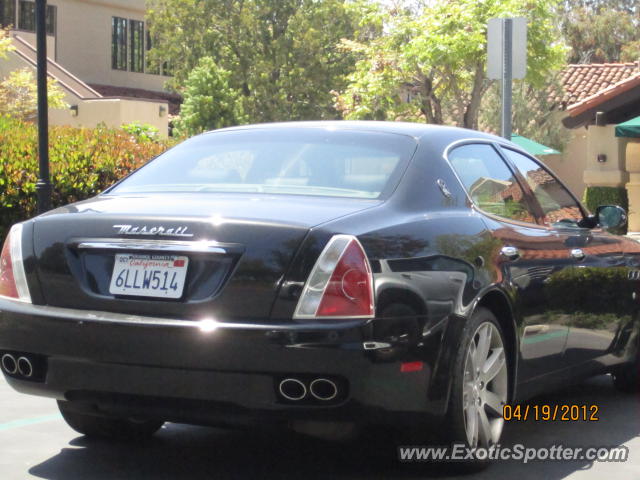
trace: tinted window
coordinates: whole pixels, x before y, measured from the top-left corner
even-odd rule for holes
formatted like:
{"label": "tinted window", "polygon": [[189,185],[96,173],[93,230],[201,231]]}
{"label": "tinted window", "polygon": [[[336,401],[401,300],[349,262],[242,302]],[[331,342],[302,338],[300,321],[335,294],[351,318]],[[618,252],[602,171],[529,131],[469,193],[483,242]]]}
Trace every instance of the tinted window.
{"label": "tinted window", "polygon": [[568,226],[577,227],[577,223],[583,218],[580,208],[572,196],[548,171],[535,161],[515,151],[504,148],[504,152],[515,165],[526,180],[543,210],[545,224],[557,226]]}
{"label": "tinted window", "polygon": [[[19,5],[19,29],[33,32],[37,31],[36,30],[35,1],[20,0]],[[55,35],[56,15],[56,7],[52,5],[47,5],[46,8],[45,18],[46,32],[49,35]]]}
{"label": "tinted window", "polygon": [[0,0],[0,26],[3,27],[15,26],[15,0]]}
{"label": "tinted window", "polygon": [[127,70],[127,20],[123,18],[113,17],[112,20],[112,68],[118,70]]}
{"label": "tinted window", "polygon": [[293,130],[258,129],[207,134],[193,138],[168,151],[121,183],[113,191],[117,193],[142,192],[191,192],[195,191],[314,195],[363,198],[378,198],[392,179],[397,179],[416,147],[415,140],[405,136],[389,134],[300,128]]}
{"label": "tinted window", "polygon": [[130,71],[135,72],[143,72],[144,68],[144,22],[133,20],[129,20],[130,44]]}
{"label": "tinted window", "polygon": [[473,201],[483,211],[503,217],[520,221],[535,223],[535,216],[530,212],[522,189],[511,171],[491,145],[483,144],[468,144],[455,149],[449,154],[449,159]]}

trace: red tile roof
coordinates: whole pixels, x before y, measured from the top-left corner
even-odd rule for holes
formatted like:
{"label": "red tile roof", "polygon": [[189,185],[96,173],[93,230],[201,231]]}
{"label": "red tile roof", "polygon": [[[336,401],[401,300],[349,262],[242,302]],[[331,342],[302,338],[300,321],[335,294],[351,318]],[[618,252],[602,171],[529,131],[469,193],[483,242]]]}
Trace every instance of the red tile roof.
{"label": "red tile roof", "polygon": [[567,106],[567,111],[571,117],[574,117],[597,106],[610,99],[618,96],[636,87],[640,86],[640,72],[639,72],[620,81],[600,91],[593,95],[589,96],[578,102]]}
{"label": "red tile roof", "polygon": [[590,97],[611,86],[640,73],[640,62],[628,63],[590,64],[575,64],[569,65],[561,72],[561,82],[564,88],[564,93],[561,98],[557,98],[563,110]]}

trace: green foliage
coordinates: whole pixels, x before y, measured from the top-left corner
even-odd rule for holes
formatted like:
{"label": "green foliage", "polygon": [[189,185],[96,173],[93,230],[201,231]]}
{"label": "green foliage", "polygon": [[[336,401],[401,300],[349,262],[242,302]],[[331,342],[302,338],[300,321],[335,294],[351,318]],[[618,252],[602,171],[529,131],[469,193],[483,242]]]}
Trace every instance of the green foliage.
{"label": "green foliage", "polygon": [[[0,81],[0,115],[4,114],[25,120],[34,120],[37,115],[37,84],[32,70],[26,68],[17,70],[11,71],[7,77]],[[64,101],[65,94],[55,82],[55,80],[49,78],[47,89],[48,103],[50,109],[63,109],[68,107]]]}
{"label": "green foliage", "polygon": [[614,267],[605,268],[582,267],[584,268],[566,268],[555,273],[550,276],[544,287],[547,304],[551,309],[569,313],[582,312],[587,312],[603,314],[608,313],[615,313],[623,315],[636,310],[632,297],[636,285],[629,281],[627,269]]}
{"label": "green foliage", "polygon": [[[352,38],[359,19],[346,0],[205,0],[195,1],[173,0],[148,0],[148,23],[155,46],[148,57],[156,64],[170,63],[174,76],[170,85],[177,90],[182,91],[192,70],[198,66],[200,59],[210,57],[219,70],[218,75],[212,75],[211,80],[217,82],[222,72],[230,72],[227,81],[230,89],[242,94],[244,111],[251,122],[304,119],[337,118],[338,114],[334,108],[330,90],[344,88],[353,64],[353,54],[338,47],[341,38]],[[190,95],[187,90],[184,97],[187,103]],[[206,129],[210,125],[197,125]]]}
{"label": "green foliage", "polygon": [[[562,66],[564,50],[554,16],[557,4],[556,0],[543,0],[535,2],[528,0],[450,0],[442,2],[422,2],[412,9],[380,6],[377,15],[384,24],[383,34],[365,44],[342,43],[360,58],[351,77],[349,87],[336,97],[336,105],[346,118],[361,119],[413,120],[439,124],[452,123],[470,128],[477,128],[481,101],[491,82],[485,79],[487,21],[492,17],[524,16],[528,18],[528,60],[527,81],[536,88],[544,88],[550,73]],[[402,95],[403,87],[409,95]]]}
{"label": "green foliage", "polygon": [[[583,197],[583,203],[591,212],[595,212],[597,207],[603,205],[616,205],[621,207],[628,211],[629,206],[627,190],[623,187],[613,187],[591,186],[586,188]],[[618,229],[611,230],[612,233],[621,234],[627,234],[627,225]]]}
{"label": "green foliage", "polygon": [[148,124],[141,124],[138,122],[133,122],[128,124],[123,124],[121,127],[122,130],[135,138],[135,140],[142,143],[151,142],[155,142],[159,141],[159,130],[155,126]]}
{"label": "green foliage", "polygon": [[633,55],[637,54],[640,46],[640,19],[637,0],[602,0],[600,1],[589,1],[565,2],[564,7],[561,12],[562,30],[567,42],[571,48],[569,59],[569,63],[600,63],[626,61],[637,61],[638,57]]}
{"label": "green foliage", "polygon": [[[58,206],[90,197],[95,195],[170,146],[165,142],[142,142],[119,130],[103,128],[91,129],[51,126],[50,131],[50,153],[51,181],[53,185],[53,205]],[[6,116],[0,116],[0,239],[11,224],[28,218],[36,214],[35,185],[38,173],[37,142],[37,128],[31,123]]]}
{"label": "green foliage", "polygon": [[[512,126],[513,132],[563,152],[570,139],[571,131],[563,126],[561,121],[562,115],[557,110],[557,99],[562,97],[562,85],[558,76],[552,76],[545,88],[536,87],[526,80],[515,80],[513,84],[512,111]],[[499,133],[501,121],[501,104],[500,89],[497,82],[490,86],[482,100],[479,118],[479,128],[484,131]]]}
{"label": "green foliage", "polygon": [[627,210],[628,208],[628,199],[627,190],[623,187],[612,187],[592,186],[586,188],[584,193],[583,202],[588,209],[593,213],[599,205],[617,205]]}
{"label": "green foliage", "polygon": [[7,53],[15,49],[14,48],[11,43],[8,30],[4,29],[0,29],[0,59],[4,59],[7,57]]}
{"label": "green foliage", "polygon": [[176,130],[179,135],[192,135],[208,130],[216,129],[239,124],[247,123],[247,117],[244,113],[242,102],[242,96],[240,92],[230,87],[231,72],[217,66],[212,58],[205,57],[200,60],[198,66],[191,71],[185,83],[184,96],[185,100],[181,108],[180,118],[176,124]]}

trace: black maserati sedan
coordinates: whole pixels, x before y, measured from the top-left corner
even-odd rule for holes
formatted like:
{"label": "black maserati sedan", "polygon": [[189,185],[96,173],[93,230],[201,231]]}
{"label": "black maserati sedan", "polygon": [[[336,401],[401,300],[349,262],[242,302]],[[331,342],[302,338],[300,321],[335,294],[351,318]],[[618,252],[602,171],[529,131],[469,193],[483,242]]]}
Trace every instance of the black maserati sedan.
{"label": "black maserati sedan", "polygon": [[638,289],[640,277],[640,244],[612,233],[627,220],[622,208],[605,204],[590,214],[546,166],[505,139],[469,130],[407,123],[363,122],[306,122],[242,126],[201,134],[165,152],[95,198],[62,207],[12,227],[2,250],[0,270],[0,358],[5,380],[18,392],[55,398],[66,423],[85,435],[121,438],[150,436],[166,421],[207,425],[250,426],[260,424],[289,427],[299,432],[330,437],[366,424],[421,429],[473,447],[497,444],[504,426],[503,409],[549,388],[597,374],[612,373],[616,385],[627,392],[638,389]]}

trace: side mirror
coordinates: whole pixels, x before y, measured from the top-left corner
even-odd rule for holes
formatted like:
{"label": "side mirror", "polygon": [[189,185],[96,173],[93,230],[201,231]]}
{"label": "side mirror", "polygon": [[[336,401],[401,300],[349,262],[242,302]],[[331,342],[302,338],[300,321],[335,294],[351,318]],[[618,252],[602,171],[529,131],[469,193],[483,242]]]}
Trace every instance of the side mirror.
{"label": "side mirror", "polygon": [[597,207],[595,217],[599,226],[605,230],[609,230],[623,227],[627,221],[627,215],[624,209],[618,206],[607,205]]}

